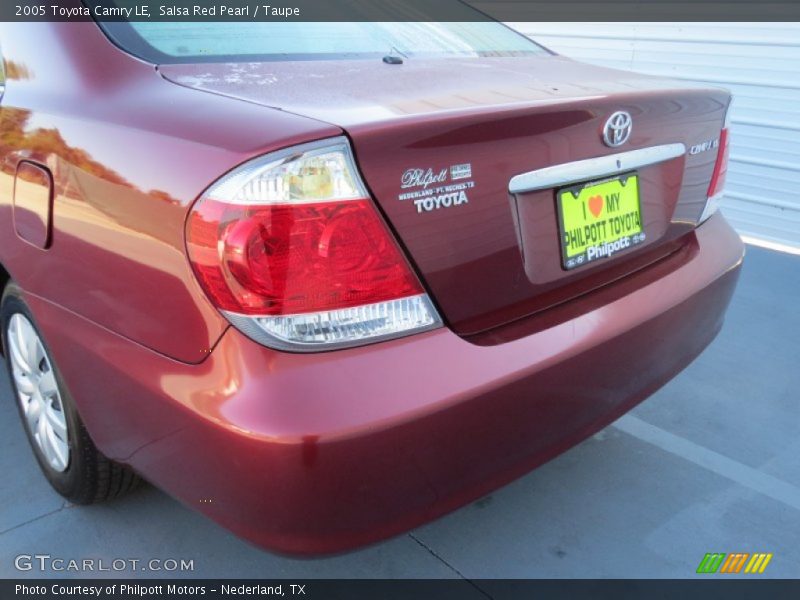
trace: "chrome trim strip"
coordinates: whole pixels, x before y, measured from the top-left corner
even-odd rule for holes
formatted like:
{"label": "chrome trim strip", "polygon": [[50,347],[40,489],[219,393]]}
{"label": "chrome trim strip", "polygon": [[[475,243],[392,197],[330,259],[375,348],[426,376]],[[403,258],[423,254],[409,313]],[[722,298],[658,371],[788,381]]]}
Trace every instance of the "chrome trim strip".
{"label": "chrome trim strip", "polygon": [[509,181],[509,192],[516,194],[558,187],[577,182],[608,177],[680,157],[686,154],[686,146],[681,143],[675,143],[650,147],[604,156],[556,165],[516,175]]}

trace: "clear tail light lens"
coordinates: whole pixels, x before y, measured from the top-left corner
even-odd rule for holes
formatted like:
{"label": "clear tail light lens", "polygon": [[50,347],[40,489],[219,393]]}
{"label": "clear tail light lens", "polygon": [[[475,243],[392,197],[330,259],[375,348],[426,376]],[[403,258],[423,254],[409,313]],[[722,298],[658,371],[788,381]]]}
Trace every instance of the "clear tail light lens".
{"label": "clear tail light lens", "polygon": [[310,351],[357,345],[430,329],[442,324],[434,307],[382,220],[358,175],[346,138],[339,138],[300,146],[250,161],[213,184],[191,209],[186,231],[188,255],[201,286],[212,301],[240,331],[263,344],[283,350]]}

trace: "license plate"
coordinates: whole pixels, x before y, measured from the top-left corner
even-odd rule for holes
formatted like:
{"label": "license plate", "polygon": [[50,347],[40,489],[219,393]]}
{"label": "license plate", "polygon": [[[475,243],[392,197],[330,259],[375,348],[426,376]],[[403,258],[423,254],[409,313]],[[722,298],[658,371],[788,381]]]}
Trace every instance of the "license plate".
{"label": "license plate", "polygon": [[602,181],[585,183],[558,190],[557,196],[563,268],[571,270],[614,255],[645,241],[641,217],[638,174],[633,173]]}

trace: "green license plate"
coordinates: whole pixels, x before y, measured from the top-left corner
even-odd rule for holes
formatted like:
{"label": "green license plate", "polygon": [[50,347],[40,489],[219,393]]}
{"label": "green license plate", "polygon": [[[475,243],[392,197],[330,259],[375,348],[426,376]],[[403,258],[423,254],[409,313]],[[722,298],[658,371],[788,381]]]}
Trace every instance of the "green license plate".
{"label": "green license plate", "polygon": [[571,270],[614,255],[645,241],[645,234],[642,226],[639,191],[639,180],[637,174],[627,174],[613,179],[577,185],[560,189],[557,194],[563,268]]}

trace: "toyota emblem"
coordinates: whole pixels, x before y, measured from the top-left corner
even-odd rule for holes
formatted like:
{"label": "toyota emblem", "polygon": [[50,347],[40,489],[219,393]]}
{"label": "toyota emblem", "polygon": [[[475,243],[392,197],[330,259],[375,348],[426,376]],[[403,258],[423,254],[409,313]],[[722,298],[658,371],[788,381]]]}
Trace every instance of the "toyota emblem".
{"label": "toyota emblem", "polygon": [[613,147],[617,147],[622,145],[629,139],[632,129],[632,117],[627,111],[617,111],[611,115],[605,124],[603,132],[603,139],[606,145]]}

